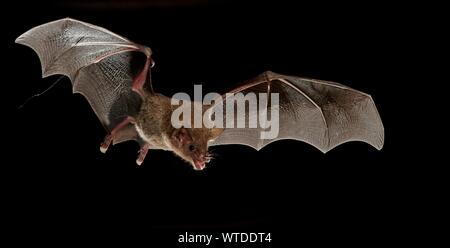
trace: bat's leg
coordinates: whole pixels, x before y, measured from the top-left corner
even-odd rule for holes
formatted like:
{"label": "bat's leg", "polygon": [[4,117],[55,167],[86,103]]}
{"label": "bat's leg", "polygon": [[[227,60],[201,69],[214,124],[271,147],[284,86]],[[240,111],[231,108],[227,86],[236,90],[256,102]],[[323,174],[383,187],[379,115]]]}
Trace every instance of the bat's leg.
{"label": "bat's leg", "polygon": [[106,136],[103,142],[100,146],[100,151],[103,153],[105,153],[108,149],[110,145],[114,139],[114,136],[123,128],[129,124],[135,122],[135,119],[132,117],[127,117],[112,130],[111,133]]}
{"label": "bat's leg", "polygon": [[142,96],[142,90],[147,78],[149,67],[153,66],[154,63],[151,58],[148,58],[143,69],[142,70],[135,78],[132,85],[132,90],[138,93]]}
{"label": "bat's leg", "polygon": [[148,144],[144,144],[146,145],[143,145],[139,151],[139,153],[138,157],[136,161],[137,164],[140,165],[142,164],[146,156],[149,149],[150,149],[150,145]]}

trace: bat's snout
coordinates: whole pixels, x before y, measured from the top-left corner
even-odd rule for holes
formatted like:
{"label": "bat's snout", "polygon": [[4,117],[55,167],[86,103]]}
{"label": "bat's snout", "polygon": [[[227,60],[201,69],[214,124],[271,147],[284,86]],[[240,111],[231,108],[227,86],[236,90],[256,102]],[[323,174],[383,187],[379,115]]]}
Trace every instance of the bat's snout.
{"label": "bat's snout", "polygon": [[192,159],[193,159],[193,166],[195,170],[203,170],[206,166],[206,165],[210,160],[210,154],[206,152],[207,153],[198,153],[194,155]]}

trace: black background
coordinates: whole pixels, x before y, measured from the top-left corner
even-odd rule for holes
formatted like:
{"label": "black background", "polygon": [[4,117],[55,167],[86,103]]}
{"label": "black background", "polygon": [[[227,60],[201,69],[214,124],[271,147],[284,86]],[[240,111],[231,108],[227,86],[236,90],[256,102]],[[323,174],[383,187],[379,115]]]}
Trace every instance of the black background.
{"label": "black background", "polygon": [[[407,148],[414,145],[409,134],[413,127],[405,124],[410,108],[399,98],[414,82],[407,78],[406,73],[415,70],[403,63],[417,56],[408,47],[419,24],[410,19],[409,6],[395,6],[385,3],[356,4],[302,3],[297,5],[276,3],[177,1],[152,3],[141,1],[111,1],[76,1],[27,5],[14,2],[3,22],[7,26],[6,53],[10,62],[3,83],[9,83],[3,97],[12,114],[5,115],[8,124],[3,135],[11,140],[5,156],[13,158],[3,164],[7,230],[18,244],[27,241],[62,244],[99,242],[138,241],[151,248],[155,243],[163,243],[162,248],[176,245],[177,234],[189,231],[198,233],[228,231],[273,232],[273,248],[282,243],[347,244],[378,244],[414,238],[400,231],[417,223],[419,217],[410,218],[412,209],[405,201],[420,191],[413,174],[414,151]],[[138,146],[132,142],[114,146],[104,155],[99,152],[99,145],[106,133],[82,95],[72,95],[69,79],[65,78],[46,94],[32,100],[24,108],[18,108],[30,95],[46,90],[59,76],[41,79],[39,59],[30,48],[14,44],[14,39],[34,26],[68,16],[98,25],[152,48],[156,65],[152,70],[154,89],[168,96],[181,91],[192,92],[194,84],[202,83],[204,91],[223,92],[266,70],[282,73],[339,82],[372,95],[384,122],[386,141],[381,152],[364,143],[353,142],[342,145],[325,154],[304,143],[292,141],[277,142],[258,152],[243,146],[215,147],[216,159],[206,170],[198,172],[169,152],[150,151],[142,167],[135,164]]]}

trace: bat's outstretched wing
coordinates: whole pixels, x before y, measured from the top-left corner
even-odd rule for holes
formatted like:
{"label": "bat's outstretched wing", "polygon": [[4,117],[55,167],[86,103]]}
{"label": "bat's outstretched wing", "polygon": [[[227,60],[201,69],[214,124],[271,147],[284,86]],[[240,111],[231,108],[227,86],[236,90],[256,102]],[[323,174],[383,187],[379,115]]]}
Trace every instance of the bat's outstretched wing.
{"label": "bat's outstretched wing", "polygon": [[[144,90],[152,92],[150,77],[150,68],[153,62],[150,57],[152,52],[150,48],[134,43],[103,28],[73,19],[66,18],[38,26],[26,32],[16,39],[16,43],[28,46],[36,52],[40,59],[43,77],[58,74],[66,75],[72,81],[74,93],[80,93],[85,96],[104,127],[110,132],[128,116],[135,116],[141,105],[141,98],[138,91]],[[135,131],[125,128],[115,143],[132,139],[137,140],[138,136]]]}
{"label": "bat's outstretched wing", "polygon": [[[363,141],[378,149],[382,148],[384,141],[384,128],[376,107],[370,95],[361,92],[337,83],[283,75],[270,72],[266,72],[246,83],[229,93],[236,93],[240,92],[244,94],[251,92],[257,93],[279,93],[279,133],[277,138],[271,139],[260,139],[260,132],[266,130],[260,128],[226,128],[210,145],[237,144],[247,145],[258,150],[272,142],[284,139],[291,139],[303,141],[312,145],[322,151],[326,152],[343,143],[350,141]],[[248,107],[244,112],[251,118],[255,118],[256,112],[250,112]],[[265,112],[266,106],[257,106]],[[244,121],[248,127],[248,116]],[[242,118],[240,115],[235,118]]]}

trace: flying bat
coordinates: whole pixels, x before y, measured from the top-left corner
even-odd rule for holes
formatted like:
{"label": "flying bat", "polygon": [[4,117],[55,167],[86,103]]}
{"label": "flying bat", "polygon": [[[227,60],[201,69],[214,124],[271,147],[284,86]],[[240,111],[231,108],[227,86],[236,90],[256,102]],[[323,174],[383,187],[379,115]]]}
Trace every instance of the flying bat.
{"label": "flying bat", "polygon": [[[35,27],[18,37],[15,42],[31,47],[37,54],[41,63],[43,77],[59,74],[69,77],[73,86],[73,92],[83,94],[108,133],[100,146],[102,153],[106,152],[109,146],[130,140],[136,140],[140,145],[139,155],[136,161],[138,165],[142,164],[149,149],[161,149],[171,151],[189,163],[197,170],[203,170],[211,158],[208,147],[214,145],[237,144],[247,145],[258,150],[270,143],[278,140],[289,139],[299,140],[312,145],[321,151],[326,152],[343,143],[350,141],[363,141],[378,149],[382,148],[384,141],[384,128],[373,100],[369,95],[338,83],[284,75],[268,71],[242,84],[230,93],[278,94],[279,128],[277,137],[270,139],[262,139],[260,133],[264,127],[251,128],[205,127],[173,127],[171,120],[174,109],[171,98],[153,91],[151,79],[151,69],[154,65],[151,48],[133,42],[104,28],[69,18],[65,18]],[[247,108],[243,109],[249,121],[257,113]],[[221,100],[226,100],[228,94],[224,94]],[[214,104],[211,108],[219,106]]]}

